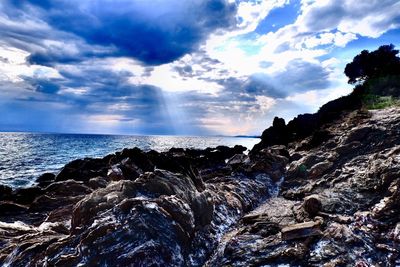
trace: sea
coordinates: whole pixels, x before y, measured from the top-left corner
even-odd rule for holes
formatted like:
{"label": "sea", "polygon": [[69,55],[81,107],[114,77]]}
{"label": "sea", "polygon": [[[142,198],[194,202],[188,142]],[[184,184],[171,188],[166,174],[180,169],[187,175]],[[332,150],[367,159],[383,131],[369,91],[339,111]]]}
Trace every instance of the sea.
{"label": "sea", "polygon": [[65,164],[73,160],[87,157],[94,158],[101,158],[109,154],[117,152],[125,148],[132,148],[137,147],[145,151],[154,150],[161,152],[166,151],[173,147],[203,149],[209,147],[215,147],[221,145],[232,147],[236,145],[240,145],[244,146],[250,150],[260,139],[256,138],[238,137],[223,137],[169,136],[136,136],[114,135],[71,134],[15,133],[0,133],[0,184],[11,186],[13,188],[29,187],[34,184],[37,177],[44,173],[49,172],[57,174]]}

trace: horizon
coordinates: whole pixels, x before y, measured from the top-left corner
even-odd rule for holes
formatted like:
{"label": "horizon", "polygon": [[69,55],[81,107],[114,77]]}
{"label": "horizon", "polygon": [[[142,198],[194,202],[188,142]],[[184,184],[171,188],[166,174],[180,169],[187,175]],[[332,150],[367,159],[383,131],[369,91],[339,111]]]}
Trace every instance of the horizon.
{"label": "horizon", "polygon": [[153,137],[151,136],[160,137],[197,137],[201,138],[203,137],[226,138],[250,138],[259,139],[261,138],[260,134],[259,136],[251,135],[236,135],[232,136],[228,135],[186,135],[174,134],[170,135],[164,134],[159,135],[155,134],[145,134],[147,135],[139,134],[126,134],[110,133],[106,133],[74,132],[45,132],[35,131],[37,132],[29,131],[14,131],[0,130],[0,134],[40,134],[46,135],[46,134],[50,135],[54,134],[55,135],[97,135],[102,136],[100,135],[109,136],[123,136],[136,137],[134,136],[141,137]]}
{"label": "horizon", "polygon": [[274,117],[279,116],[287,121],[299,114],[316,112],[323,104],[351,92],[353,87],[347,83],[347,78],[343,73],[345,65],[364,49],[372,51],[383,45],[392,43],[399,49],[400,39],[400,1],[389,1],[358,4],[348,0],[337,1],[283,0],[268,1],[248,0],[138,1],[119,0],[69,1],[65,0],[19,1],[5,0],[0,3],[0,113],[0,132],[31,132],[38,133],[149,136],[260,136],[263,130],[270,126]]}

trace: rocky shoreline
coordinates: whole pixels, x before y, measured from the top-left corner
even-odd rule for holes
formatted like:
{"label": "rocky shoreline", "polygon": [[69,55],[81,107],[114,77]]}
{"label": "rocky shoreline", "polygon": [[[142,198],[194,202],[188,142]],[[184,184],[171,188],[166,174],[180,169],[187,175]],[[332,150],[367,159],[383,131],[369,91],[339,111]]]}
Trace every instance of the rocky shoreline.
{"label": "rocky shoreline", "polygon": [[[294,266],[400,266],[400,109],[394,108],[372,111],[350,108],[323,120],[321,115],[311,132],[293,138],[285,123],[279,120],[264,135],[263,141],[246,156],[244,147],[220,147],[203,150],[173,149],[164,153],[144,152],[137,148],[124,150],[100,159],[83,159],[68,163],[58,175],[48,174],[40,176],[35,187],[13,191],[5,186],[0,187],[0,263],[4,266],[249,266],[272,266],[283,264]],[[280,131],[284,134],[273,143],[265,138]]]}

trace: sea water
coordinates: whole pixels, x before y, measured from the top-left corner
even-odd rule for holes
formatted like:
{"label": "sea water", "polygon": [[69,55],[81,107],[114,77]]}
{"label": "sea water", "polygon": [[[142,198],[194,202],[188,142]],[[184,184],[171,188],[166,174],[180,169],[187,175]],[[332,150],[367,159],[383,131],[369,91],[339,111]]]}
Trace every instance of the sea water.
{"label": "sea water", "polygon": [[137,147],[145,151],[154,150],[161,152],[166,151],[173,147],[205,149],[203,148],[214,147],[221,145],[232,147],[235,145],[242,145],[250,149],[261,140],[254,138],[220,137],[200,137],[168,136],[134,136],[112,135],[67,134],[19,133],[0,133],[0,183],[14,187],[25,187],[33,184],[37,177],[46,172],[51,172],[56,174],[64,165],[73,160],[87,157],[100,158],[123,149]]}

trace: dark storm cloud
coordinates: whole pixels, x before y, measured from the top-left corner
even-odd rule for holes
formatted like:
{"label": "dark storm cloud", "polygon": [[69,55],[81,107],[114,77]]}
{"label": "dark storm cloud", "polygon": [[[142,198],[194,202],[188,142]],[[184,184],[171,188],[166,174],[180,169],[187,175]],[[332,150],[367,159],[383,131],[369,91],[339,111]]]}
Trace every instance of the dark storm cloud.
{"label": "dark storm cloud", "polygon": [[0,18],[6,19],[13,23],[4,24],[0,23],[0,33],[2,44],[20,49],[30,53],[27,61],[32,64],[51,66],[57,64],[78,63],[93,58],[100,58],[112,55],[116,52],[116,47],[106,47],[98,45],[92,45],[88,44],[81,38],[73,34],[54,29],[50,27],[38,18],[29,16],[21,11],[14,16],[10,12],[15,9],[5,7],[0,5]]}
{"label": "dark storm cloud", "polygon": [[59,47],[57,48],[53,48],[49,47],[44,51],[37,52],[33,52],[26,60],[31,64],[41,65],[46,66],[52,66],[55,64],[67,64],[78,63],[86,59],[93,57],[99,58],[111,55],[109,51],[99,52],[89,51],[85,49],[90,49],[87,45],[86,47],[82,46],[76,46],[79,50],[75,52],[71,52],[63,50]]}
{"label": "dark storm cloud", "polygon": [[[197,49],[200,43],[211,33],[219,29],[230,28],[235,26],[236,4],[229,4],[226,0],[186,1],[177,0],[169,1],[130,1],[126,0],[112,1],[108,0],[78,1],[63,0],[47,1],[29,0],[13,1],[9,0],[5,2],[9,8],[5,11],[11,16],[17,16],[20,20],[25,15],[24,11],[34,13],[37,19],[43,20],[55,29],[78,36],[90,44],[113,48],[112,56],[128,56],[139,60],[148,65],[157,65],[173,61]],[[53,62],[69,62],[77,58],[64,56],[48,49],[47,51],[34,53],[30,59],[32,63],[49,65]]]}
{"label": "dark storm cloud", "polygon": [[119,96],[125,96],[129,94],[130,88],[128,81],[127,80],[133,75],[129,72],[122,71],[114,72],[110,70],[99,67],[97,69],[95,66],[88,68],[83,68],[76,64],[76,69],[72,70],[61,70],[60,73],[66,80],[64,83],[66,87],[71,88],[75,88],[86,87],[90,90],[90,94],[96,92],[97,97],[99,94],[112,97]]}

